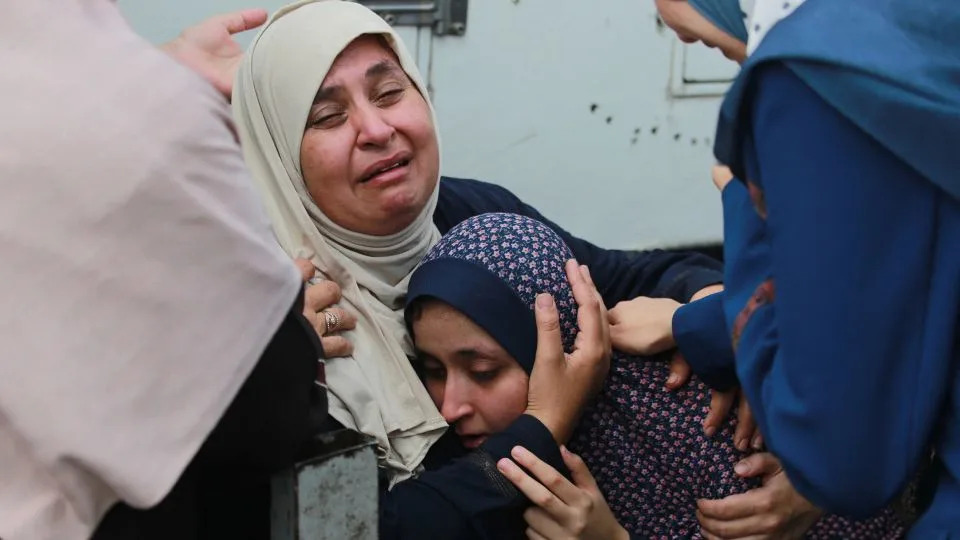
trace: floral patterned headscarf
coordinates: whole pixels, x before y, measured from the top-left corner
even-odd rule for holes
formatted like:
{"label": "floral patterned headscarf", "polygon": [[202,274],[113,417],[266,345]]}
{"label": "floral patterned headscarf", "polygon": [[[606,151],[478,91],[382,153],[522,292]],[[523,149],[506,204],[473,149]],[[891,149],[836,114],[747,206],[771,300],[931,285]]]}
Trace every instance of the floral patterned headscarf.
{"label": "floral patterned headscarf", "polygon": [[550,293],[555,300],[559,314],[564,346],[569,352],[577,333],[576,304],[565,273],[564,263],[573,257],[571,250],[554,231],[539,221],[520,215],[505,213],[489,213],[470,218],[450,230],[428,253],[411,278],[407,300],[407,307],[420,298],[428,297],[443,301],[463,313],[485,330],[508,351],[528,373],[532,370],[536,348],[537,336],[534,314],[534,302],[539,293]]}

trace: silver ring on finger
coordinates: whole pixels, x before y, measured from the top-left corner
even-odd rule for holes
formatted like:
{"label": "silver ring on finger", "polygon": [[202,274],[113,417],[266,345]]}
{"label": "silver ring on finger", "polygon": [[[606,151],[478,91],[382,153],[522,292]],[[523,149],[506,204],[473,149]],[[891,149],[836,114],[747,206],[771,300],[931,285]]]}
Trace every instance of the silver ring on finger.
{"label": "silver ring on finger", "polygon": [[325,334],[334,332],[338,330],[341,322],[340,316],[333,312],[328,310],[324,310],[323,312],[326,330]]}

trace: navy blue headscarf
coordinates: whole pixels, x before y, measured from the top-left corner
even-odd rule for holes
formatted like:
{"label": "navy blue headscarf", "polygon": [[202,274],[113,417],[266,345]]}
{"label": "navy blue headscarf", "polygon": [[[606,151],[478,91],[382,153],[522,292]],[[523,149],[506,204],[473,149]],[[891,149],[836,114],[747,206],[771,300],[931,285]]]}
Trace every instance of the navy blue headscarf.
{"label": "navy blue headscarf", "polygon": [[431,298],[443,301],[458,310],[491,335],[529,374],[533,367],[536,350],[537,332],[533,309],[536,297],[540,292],[553,295],[559,315],[564,346],[568,352],[572,348],[577,332],[576,316],[577,308],[564,268],[565,262],[574,257],[568,246],[552,229],[532,218],[508,213],[489,213],[469,218],[452,229],[432,248],[412,275],[408,287],[406,320],[409,328],[412,314],[410,308],[418,299]]}
{"label": "navy blue headscarf", "polygon": [[742,145],[748,130],[748,107],[751,84],[760,67],[774,61],[782,62],[823,99],[888,150],[954,198],[960,199],[960,152],[957,147],[960,136],[960,0],[808,0],[790,15],[772,27],[746,62],[723,103],[715,146],[715,155],[743,179],[744,172]]}

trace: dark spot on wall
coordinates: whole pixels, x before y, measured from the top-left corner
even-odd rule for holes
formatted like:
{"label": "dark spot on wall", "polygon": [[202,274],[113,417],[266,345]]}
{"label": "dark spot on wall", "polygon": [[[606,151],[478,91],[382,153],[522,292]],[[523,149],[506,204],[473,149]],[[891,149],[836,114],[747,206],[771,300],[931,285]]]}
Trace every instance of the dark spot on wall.
{"label": "dark spot on wall", "polygon": [[698,143],[698,139],[696,138],[692,138],[691,140],[691,144],[692,146],[696,146]]}
{"label": "dark spot on wall", "polygon": [[679,141],[681,137],[681,135],[680,133],[676,133],[673,138],[675,141]]}
{"label": "dark spot on wall", "polygon": [[593,102],[590,106],[590,111],[591,113],[595,113],[598,108],[598,104],[594,103]]}
{"label": "dark spot on wall", "polygon": [[606,121],[607,124],[611,124],[613,120],[613,117],[611,116],[607,116],[605,121]]}
{"label": "dark spot on wall", "polygon": [[641,129],[639,127],[634,129],[634,135],[639,135],[641,133]]}
{"label": "dark spot on wall", "polygon": [[651,128],[650,133],[654,135],[656,135],[658,131],[658,126],[655,126]]}
{"label": "dark spot on wall", "polygon": [[638,141],[638,139],[637,137],[633,137],[631,140],[631,145],[636,145]]}

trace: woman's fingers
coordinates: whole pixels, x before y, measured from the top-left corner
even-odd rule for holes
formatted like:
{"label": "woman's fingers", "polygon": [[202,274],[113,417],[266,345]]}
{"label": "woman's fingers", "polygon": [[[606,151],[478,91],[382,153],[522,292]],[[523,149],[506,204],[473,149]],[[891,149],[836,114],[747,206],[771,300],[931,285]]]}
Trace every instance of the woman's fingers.
{"label": "woman's fingers", "polygon": [[572,483],[551,466],[526,449],[520,446],[516,446],[510,451],[513,459],[532,473],[537,481],[568,506],[576,503],[581,495],[579,488]]}
{"label": "woman's fingers", "polygon": [[307,282],[314,277],[316,270],[312,262],[306,259],[300,258],[296,258],[294,261],[296,266],[300,272],[302,281]]}
{"label": "woman's fingers", "polygon": [[634,355],[652,355],[672,348],[677,344],[673,335],[673,317],[682,304],[670,298],[654,298],[640,296],[627,301],[620,302],[608,313],[610,322],[609,329],[611,342],[614,349]]}
{"label": "woman's fingers", "polygon": [[542,293],[536,297],[535,318],[537,329],[537,349],[528,389],[527,412],[541,421],[559,442],[566,441],[572,431],[573,426],[587,400],[599,390],[608,371],[610,350],[605,313],[599,294],[589,280],[589,272],[581,269],[574,260],[568,260],[565,269],[578,306],[578,321],[579,327],[572,354],[566,355],[564,351],[557,305],[549,294]]}
{"label": "woman's fingers", "polygon": [[715,390],[711,390],[711,403],[709,412],[703,423],[705,434],[711,437],[718,431],[722,423],[729,413],[736,396],[736,391],[734,390],[723,392]]}
{"label": "woman's fingers", "polygon": [[[702,516],[711,522],[730,522],[747,518],[770,511],[773,503],[773,493],[771,489],[759,486],[744,493],[734,494],[718,500],[701,500],[697,501],[698,518]],[[712,527],[707,529],[717,534],[726,535]],[[701,524],[705,523],[702,518]]]}
{"label": "woman's fingers", "polygon": [[323,280],[307,286],[304,301],[305,309],[309,308],[319,312],[337,303],[341,300],[341,294],[340,287],[332,281],[327,280]]}
{"label": "woman's fingers", "polygon": [[776,515],[754,515],[744,518],[731,521],[720,521],[705,517],[698,511],[697,516],[700,521],[702,529],[719,538],[734,538],[738,539],[752,537],[756,535],[769,535],[777,531],[779,524]]}
{"label": "woman's fingers", "polygon": [[566,441],[572,432],[573,427],[583,405],[605,373],[601,357],[582,354],[566,356],[564,352],[558,312],[555,302],[549,294],[541,293],[536,300],[535,318],[537,329],[537,348],[528,386],[527,413],[541,421],[558,442]]}
{"label": "woman's fingers", "polygon": [[667,390],[675,390],[686,384],[689,380],[692,373],[692,369],[686,361],[681,353],[677,351],[672,356],[670,364],[670,374],[666,383]]}
{"label": "woman's fingers", "polygon": [[563,358],[563,352],[562,337],[560,329],[559,315],[553,297],[546,293],[541,293],[536,298],[535,319],[537,330],[537,346],[533,372],[531,376],[535,375],[537,366],[554,366],[547,371],[553,371],[557,362]]}
{"label": "woman's fingers", "polygon": [[339,286],[334,282],[324,280],[306,287],[303,312],[305,317],[310,321],[319,335],[323,336],[328,331],[326,319],[322,312],[339,301],[341,297]]}
{"label": "woman's fingers", "polygon": [[771,452],[762,452],[753,454],[739,461],[735,466],[734,470],[738,476],[745,478],[760,476],[767,478],[782,472],[782,467],[780,462]]}
{"label": "woman's fingers", "polygon": [[353,346],[345,337],[333,335],[321,337],[321,344],[323,349],[324,357],[328,359],[330,358],[345,357],[352,355],[353,351]]}
{"label": "woman's fingers", "polygon": [[350,330],[356,327],[357,320],[354,315],[340,307],[331,307],[324,310],[320,313],[326,318],[328,318],[325,313],[329,313],[333,316],[328,319],[337,321],[334,327],[327,326],[327,334],[329,334],[345,330]]}
{"label": "woman's fingers", "polygon": [[[555,518],[539,507],[534,506],[527,509],[524,513],[524,519],[528,526],[528,538],[559,539],[569,538],[570,536],[561,523]],[[530,531],[534,532],[534,536],[530,536]]]}
{"label": "woman's fingers", "polygon": [[753,444],[754,435],[758,433],[756,423],[751,410],[744,396],[741,394],[738,409],[738,423],[734,437],[734,445],[741,451],[747,451]]}
{"label": "woman's fingers", "polygon": [[211,19],[226,28],[230,34],[238,33],[256,28],[263,24],[268,19],[268,11],[258,8],[252,8],[216,16]]}
{"label": "woman's fingers", "polygon": [[585,280],[592,290],[597,302],[600,312],[600,327],[602,334],[603,342],[608,350],[610,349],[610,329],[609,314],[601,294],[594,281],[587,265],[579,265]]}
{"label": "woman's fingers", "polygon": [[503,458],[497,462],[497,469],[509,480],[535,505],[543,509],[551,515],[562,515],[563,502],[548,489],[521,469],[518,465],[508,458]]}
{"label": "woman's fingers", "polygon": [[341,297],[341,292],[339,286],[332,281],[327,280],[323,280],[316,283],[307,285],[305,290],[303,312],[305,318],[311,323],[318,335],[322,336],[326,334],[328,330],[327,325],[327,320],[322,312],[340,301]]}
{"label": "woman's fingers", "polygon": [[764,440],[761,432],[757,429],[755,432],[752,442],[753,449],[758,451],[764,449]]}
{"label": "woman's fingers", "polygon": [[605,306],[593,283],[588,270],[582,266],[578,266],[575,260],[568,260],[566,264],[567,276],[578,304],[578,332],[576,336],[572,353],[567,356],[567,366],[572,373],[586,384],[579,386],[588,392],[578,397],[585,398],[594,395],[601,387],[608,371],[611,348]]}
{"label": "woman's fingers", "polygon": [[532,527],[528,527],[525,532],[528,539],[531,540],[550,540],[550,538],[543,535],[539,533]]}
{"label": "woman's fingers", "polygon": [[593,491],[599,493],[599,489],[594,478],[585,463],[580,456],[569,451],[565,446],[561,446],[561,454],[565,464],[571,472],[571,476],[574,482],[577,487],[587,491]]}
{"label": "woman's fingers", "polygon": [[575,299],[578,305],[578,322],[579,330],[577,338],[577,345],[588,349],[587,354],[595,352],[593,349],[603,348],[604,337],[609,331],[602,303],[595,288],[587,278],[589,272],[583,269],[572,259],[567,261],[566,266],[567,275]]}
{"label": "woman's fingers", "polygon": [[748,447],[758,451],[763,449],[763,438],[745,396],[741,393],[738,409],[738,423],[734,441],[743,441],[736,443],[737,447],[744,452]]}

